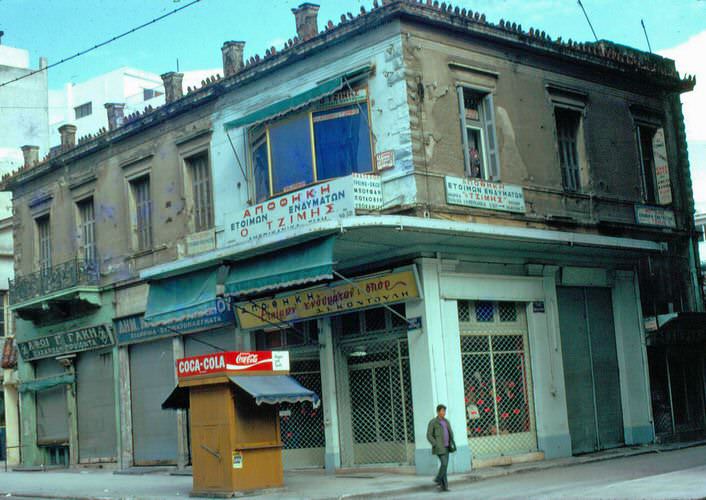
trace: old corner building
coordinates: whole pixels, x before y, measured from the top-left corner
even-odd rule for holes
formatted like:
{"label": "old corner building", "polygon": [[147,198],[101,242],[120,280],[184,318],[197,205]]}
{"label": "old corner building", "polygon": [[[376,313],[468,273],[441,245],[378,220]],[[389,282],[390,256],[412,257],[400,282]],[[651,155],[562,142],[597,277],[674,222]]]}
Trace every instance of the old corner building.
{"label": "old corner building", "polygon": [[[123,116],[120,103],[106,105],[111,130],[76,140],[76,127],[62,126],[62,149],[39,162],[27,148],[25,167],[2,181],[14,194],[15,279],[10,289],[11,307],[17,318],[22,459],[24,465],[106,463],[121,468],[158,464],[189,465],[188,411],[162,411],[161,404],[175,385],[175,358],[220,350],[288,349],[292,356],[292,375],[322,397],[322,407],[281,405],[280,416],[286,467],[342,468],[373,464],[415,467],[420,474],[436,468],[424,433],[437,403],[445,403],[460,448],[451,465],[456,472],[487,464],[558,457],[656,440],[645,331],[669,313],[676,331],[687,317],[700,317],[702,303],[692,196],[679,94],[694,87],[694,79],[680,79],[672,61],[611,43],[567,43],[509,23],[491,24],[476,12],[409,1],[393,1],[317,30],[317,5],[305,4],[295,10],[297,37],[261,56],[243,58],[244,41],[223,44],[224,74],[184,93],[179,72],[163,74],[167,104],[139,115]],[[694,373],[701,386],[701,406],[695,410],[695,428],[703,429],[703,358]]]}

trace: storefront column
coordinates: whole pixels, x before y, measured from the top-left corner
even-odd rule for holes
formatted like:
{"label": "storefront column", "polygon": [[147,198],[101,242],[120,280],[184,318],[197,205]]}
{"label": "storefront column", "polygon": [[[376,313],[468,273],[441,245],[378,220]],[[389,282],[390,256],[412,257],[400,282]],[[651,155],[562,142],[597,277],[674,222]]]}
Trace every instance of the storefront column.
{"label": "storefront column", "polygon": [[335,374],[333,337],[330,317],[318,320],[321,385],[322,389],[321,395],[324,419],[325,443],[325,468],[328,473],[334,473],[336,469],[341,467],[337,397]]}
{"label": "storefront column", "polygon": [[455,433],[457,452],[452,454],[449,464],[449,473],[468,472],[471,468],[471,453],[467,442],[465,404],[463,387],[457,304],[456,300],[442,300],[439,279],[439,262],[432,259],[419,259],[417,263],[424,300],[407,302],[406,312],[407,318],[422,317],[422,329],[410,332],[408,336],[414,415],[415,447],[415,462],[417,474],[427,475],[436,472],[438,459],[431,453],[431,446],[425,437],[429,420],[434,417],[437,403],[447,405],[447,417]]}
{"label": "storefront column", "polygon": [[[180,408],[177,412],[177,469],[183,469],[188,465],[189,459],[188,423],[187,411]],[[173,359],[176,360],[184,357],[184,341],[182,336],[176,336],[172,338],[173,354]],[[176,365],[173,366],[174,374],[174,387],[178,381],[176,370]]]}
{"label": "storefront column", "polygon": [[[37,445],[37,417],[35,393],[30,391],[20,392],[20,409],[21,457],[23,465],[41,465],[45,462],[43,454]],[[34,369],[32,364],[18,359],[18,376],[20,381],[34,380]]]}
{"label": "storefront column", "polygon": [[132,417],[130,372],[129,351],[127,346],[122,346],[117,349],[117,365],[118,375],[116,379],[117,388],[115,392],[119,402],[118,434],[119,438],[118,455],[119,469],[127,469],[133,465]]}
{"label": "storefront column", "polygon": [[654,433],[649,382],[649,371],[647,361],[644,330],[639,295],[639,289],[635,273],[627,271],[616,271],[612,297],[618,362],[620,377],[621,397],[626,445],[632,445],[650,443],[654,440]]}
{"label": "storefront column", "polygon": [[15,466],[20,464],[20,451],[19,418],[18,393],[16,385],[16,378],[14,370],[9,369],[5,369],[3,378],[4,384],[5,417],[6,429],[6,435],[7,453],[6,460],[8,466]]}
{"label": "storefront column", "polygon": [[74,382],[66,386],[67,407],[68,415],[69,439],[69,463],[72,467],[79,464],[78,428],[76,386],[76,368],[75,364],[76,358],[73,358],[70,365],[66,371],[74,375]]}

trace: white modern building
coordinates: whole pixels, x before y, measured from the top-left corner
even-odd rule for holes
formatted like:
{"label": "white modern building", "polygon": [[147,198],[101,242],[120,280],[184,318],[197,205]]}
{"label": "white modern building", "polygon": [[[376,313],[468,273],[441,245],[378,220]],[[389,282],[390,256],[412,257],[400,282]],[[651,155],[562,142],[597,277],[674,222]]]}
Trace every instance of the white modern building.
{"label": "white modern building", "polygon": [[[124,110],[125,115],[144,110],[148,106],[155,108],[164,104],[164,87],[160,75],[131,67],[122,67],[78,83],[66,83],[62,89],[49,91],[49,127],[51,131],[50,140],[52,147],[61,144],[58,128],[65,124],[76,125],[79,136],[96,133],[102,128],[109,129],[105,107],[105,103],[121,103],[125,105]],[[202,80],[217,73],[219,69],[197,70],[184,72],[184,86],[200,87]]]}

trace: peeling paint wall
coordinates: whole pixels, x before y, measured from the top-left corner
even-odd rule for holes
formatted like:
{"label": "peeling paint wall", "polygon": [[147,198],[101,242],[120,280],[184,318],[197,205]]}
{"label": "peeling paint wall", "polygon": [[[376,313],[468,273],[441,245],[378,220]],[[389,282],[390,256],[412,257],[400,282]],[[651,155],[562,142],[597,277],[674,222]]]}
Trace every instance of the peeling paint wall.
{"label": "peeling paint wall", "polygon": [[[35,220],[39,215],[50,214],[53,266],[79,257],[81,241],[76,202],[88,196],[94,196],[95,228],[98,255],[103,285],[135,278],[139,269],[176,259],[185,236],[193,231],[192,212],[186,205],[191,187],[185,179],[184,158],[198,151],[208,151],[209,135],[197,132],[210,130],[211,105],[206,105],[144,130],[140,133],[30,181],[15,191],[13,200],[14,214],[15,272],[24,275],[36,271],[38,262]],[[138,252],[133,245],[134,233],[129,204],[130,192],[129,179],[149,172],[151,180],[153,251]]]}
{"label": "peeling paint wall", "polygon": [[[459,108],[456,86],[462,84],[491,92],[495,102],[496,129],[502,182],[523,185],[528,208],[526,217],[510,217],[501,213],[460,210],[479,219],[513,219],[541,225],[547,224],[547,217],[570,218],[579,224],[595,224],[603,221],[634,224],[633,204],[641,202],[640,170],[634,122],[629,105],[639,105],[665,113],[665,97],[650,89],[640,88],[627,80],[497,44],[492,46],[479,39],[466,39],[416,24],[406,23],[402,26],[407,73],[415,166],[422,205],[434,207],[440,211],[458,211],[458,207],[445,206],[443,175],[464,176],[464,163]],[[582,129],[586,149],[582,175],[584,183],[581,193],[565,194],[562,185],[553,103],[547,88],[548,84],[560,85],[587,94]],[[677,160],[671,122],[667,118],[664,122],[671,169],[676,168]],[[679,189],[678,181],[672,173],[673,188]],[[675,202],[676,212],[682,208]]]}
{"label": "peeling paint wall", "polygon": [[390,210],[415,203],[416,190],[411,172],[413,168],[409,119],[405,87],[405,71],[398,23],[394,22],[338,45],[331,46],[313,56],[267,75],[223,96],[217,104],[213,118],[213,136],[211,150],[214,178],[218,180],[214,186],[216,227],[223,227],[228,217],[249,205],[248,184],[247,179],[250,169],[247,127],[231,129],[229,133],[232,145],[226,135],[224,124],[266,106],[300,94],[329,79],[368,65],[374,69],[368,81],[374,153],[392,150],[395,155],[395,167],[382,173],[384,201]]}

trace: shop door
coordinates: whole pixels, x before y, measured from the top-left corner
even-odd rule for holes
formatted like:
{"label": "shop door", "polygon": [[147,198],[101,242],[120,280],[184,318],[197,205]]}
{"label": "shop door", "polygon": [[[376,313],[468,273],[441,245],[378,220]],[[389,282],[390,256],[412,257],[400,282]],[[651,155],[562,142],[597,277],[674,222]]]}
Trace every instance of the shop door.
{"label": "shop door", "polygon": [[345,466],[376,464],[408,465],[414,463],[414,436],[409,358],[405,327],[391,317],[389,311],[377,309],[360,314],[362,335],[343,334],[339,346],[337,359],[341,399],[339,399],[339,417],[341,421],[342,461]]}
{"label": "shop door", "polygon": [[486,458],[532,452],[537,450],[536,431],[525,305],[513,302],[458,301],[458,311],[467,426],[469,445],[474,458]]}
{"label": "shop door", "polygon": [[171,338],[157,341],[130,345],[130,368],[134,460],[135,465],[175,464],[177,460],[177,423],[175,411],[162,410],[161,405],[175,387],[175,370]]}
{"label": "shop door", "polygon": [[610,289],[598,288],[557,287],[558,301],[568,415],[573,454],[579,454],[619,446],[624,443],[624,435],[619,375],[611,295]]}
{"label": "shop door", "polygon": [[115,415],[116,409],[115,405],[113,367],[112,353],[86,352],[79,354],[76,365],[78,426],[79,461],[83,463],[104,462],[114,462],[117,458],[117,436]]}
{"label": "shop door", "polygon": [[[37,431],[37,444],[42,445],[68,445],[69,439],[68,410],[65,385],[60,385],[36,393]],[[53,359],[46,359],[35,362],[35,377],[39,379],[64,374],[65,370],[60,363]]]}

